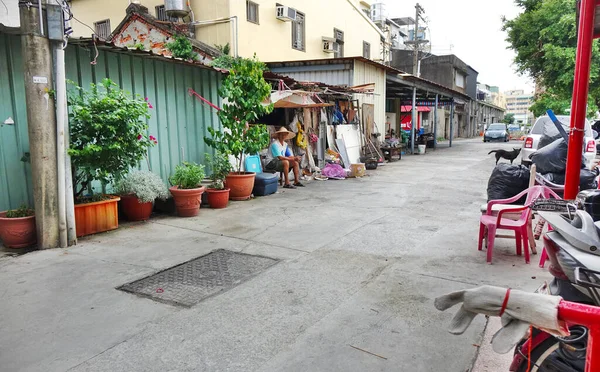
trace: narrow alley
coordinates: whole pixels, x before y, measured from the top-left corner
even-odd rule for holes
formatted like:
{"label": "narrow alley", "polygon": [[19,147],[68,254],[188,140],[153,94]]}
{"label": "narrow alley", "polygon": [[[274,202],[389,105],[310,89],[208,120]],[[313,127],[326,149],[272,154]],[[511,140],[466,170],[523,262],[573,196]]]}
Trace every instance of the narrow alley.
{"label": "narrow alley", "polygon": [[[487,321],[481,315],[463,336],[452,336],[445,330],[455,311],[439,312],[433,307],[433,298],[450,291],[486,284],[533,290],[549,275],[537,266],[536,255],[528,266],[522,257],[515,256],[513,242],[500,239],[494,253],[494,265],[486,265],[484,252],[477,252],[477,230],[480,205],[486,201],[486,185],[496,159],[486,154],[492,149],[518,147],[517,143],[489,144],[477,139],[456,141],[451,149],[443,144],[439,150],[386,165],[365,178],[343,181],[311,182],[303,189],[281,191],[272,197],[231,204],[227,210],[202,209],[198,217],[188,219],[161,217],[142,223],[126,225],[116,231],[84,238],[76,247],[32,252],[26,255],[0,258],[0,281],[5,284],[0,293],[0,366],[7,371],[467,371],[473,366]],[[211,296],[189,308],[158,302],[115,289],[123,285],[220,249],[277,259],[277,263],[227,291]]]}

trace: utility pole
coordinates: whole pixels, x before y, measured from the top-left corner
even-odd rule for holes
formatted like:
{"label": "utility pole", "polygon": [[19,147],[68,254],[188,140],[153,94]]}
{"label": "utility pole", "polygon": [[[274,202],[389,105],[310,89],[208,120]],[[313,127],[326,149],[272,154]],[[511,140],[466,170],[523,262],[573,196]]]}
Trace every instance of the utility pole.
{"label": "utility pole", "polygon": [[420,44],[427,43],[427,40],[418,40],[419,26],[419,20],[422,19],[422,15],[425,11],[418,2],[415,7],[416,11],[415,16],[415,27],[412,41],[409,42],[413,44],[413,75],[418,77],[419,73],[419,54]]}
{"label": "utility pole", "polygon": [[52,55],[50,42],[45,34],[43,8],[42,4],[46,5],[46,0],[32,2],[19,0],[22,35],[22,44],[27,112],[34,205],[35,209],[38,244],[39,249],[56,248],[59,244],[58,205],[58,183],[56,125],[52,76]]}

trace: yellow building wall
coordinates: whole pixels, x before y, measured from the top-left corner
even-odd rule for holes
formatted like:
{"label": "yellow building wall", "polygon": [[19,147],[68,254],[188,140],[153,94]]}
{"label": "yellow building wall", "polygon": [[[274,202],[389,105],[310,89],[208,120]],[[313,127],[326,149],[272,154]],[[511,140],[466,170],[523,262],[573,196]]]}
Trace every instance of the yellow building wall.
{"label": "yellow building wall", "polygon": [[[305,14],[305,25],[306,39],[305,51],[299,51],[292,48],[292,23],[281,21],[276,18],[276,0],[254,0],[259,6],[259,25],[246,20],[246,0],[190,0],[196,22],[238,16],[238,29],[239,55],[250,58],[255,52],[259,59],[266,62],[296,60],[333,58],[335,54],[322,51],[322,37],[334,37],[334,27],[344,32],[344,57],[363,56],[363,40],[371,44],[370,58],[374,60],[382,59],[380,36],[378,28],[364,17],[361,8],[365,8],[365,1],[349,0],[280,0],[281,4],[291,7]],[[73,14],[80,22],[72,20],[73,37],[89,37],[93,32],[85,24],[93,29],[95,22],[110,18],[112,31],[125,17],[129,0],[73,0],[72,5]],[[235,35],[230,23],[214,25],[196,26],[196,39],[212,46],[230,43],[233,51]],[[147,7],[150,14],[155,16],[155,6],[164,4],[164,0],[142,0],[141,5]]]}
{"label": "yellow building wall", "polygon": [[352,6],[351,2],[356,4],[355,0],[280,0],[279,3],[295,9],[305,15],[306,44],[304,52],[292,48],[292,23],[281,21],[276,18],[276,1],[270,0],[254,0],[259,6],[259,24],[248,22],[246,16],[246,0],[231,0],[231,13],[238,16],[239,22],[239,52],[241,56],[250,57],[255,53],[260,60],[267,62],[333,58],[335,54],[323,52],[322,37],[334,37],[334,27],[344,32],[344,57],[363,56],[363,40],[371,44],[371,59],[377,60],[381,58],[380,33],[361,15],[361,11]]}
{"label": "yellow building wall", "polygon": [[374,104],[375,113],[374,117],[378,132],[384,136],[385,132],[386,112],[386,71],[371,64],[358,61],[355,61],[354,68],[353,84],[356,86],[371,83],[375,83],[375,94],[357,94],[355,98],[359,99],[361,106],[363,103]]}
{"label": "yellow building wall", "polygon": [[[130,2],[129,0],[73,0],[71,6],[73,14],[80,22],[72,19],[73,37],[91,37],[92,31],[86,25],[94,29],[94,23],[106,19],[110,19],[112,32],[126,16],[126,10]],[[230,0],[191,0],[191,6],[194,13],[194,19],[198,21],[212,20],[220,18],[229,17],[230,11],[229,4]],[[218,24],[220,25],[202,26],[196,27],[196,38],[201,41],[209,45],[214,46],[215,44],[222,45],[226,44],[231,38],[231,24]],[[164,5],[164,0],[144,0],[139,3],[148,8],[148,13],[153,16],[156,16],[155,6]]]}
{"label": "yellow building wall", "polygon": [[[113,31],[126,16],[126,9],[129,4],[129,0],[73,0],[71,4],[72,13],[76,19],[71,20],[71,26],[73,30],[73,37],[91,37],[92,31],[90,28],[94,29],[94,23],[106,19],[110,19],[111,31]],[[155,6],[164,4],[164,0],[146,0],[141,4],[147,7],[150,14],[155,16]]]}

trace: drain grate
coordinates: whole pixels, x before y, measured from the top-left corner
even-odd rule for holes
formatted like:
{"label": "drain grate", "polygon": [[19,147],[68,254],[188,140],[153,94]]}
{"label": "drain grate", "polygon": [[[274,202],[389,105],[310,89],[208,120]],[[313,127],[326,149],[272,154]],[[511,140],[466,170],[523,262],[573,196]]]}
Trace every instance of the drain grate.
{"label": "drain grate", "polygon": [[236,286],[278,262],[278,260],[270,258],[250,255],[224,250],[218,250],[209,254],[168,269],[158,273],[122,286],[116,289],[150,298],[157,301],[188,307],[192,306],[206,298],[225,291]]}

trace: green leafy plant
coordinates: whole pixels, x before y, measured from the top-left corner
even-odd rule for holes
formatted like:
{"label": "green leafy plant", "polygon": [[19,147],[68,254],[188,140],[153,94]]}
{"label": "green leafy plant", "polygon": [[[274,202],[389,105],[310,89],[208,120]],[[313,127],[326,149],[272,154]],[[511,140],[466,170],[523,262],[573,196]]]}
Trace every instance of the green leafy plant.
{"label": "green leafy plant", "polygon": [[210,177],[212,182],[209,188],[220,190],[224,190],[224,181],[227,176],[232,170],[232,166],[227,155],[219,152],[212,157],[209,153],[205,154],[206,161],[209,165],[211,171],[211,175]]}
{"label": "green leafy plant", "polygon": [[169,195],[168,189],[159,176],[152,172],[148,171],[132,171],[123,179],[116,184],[116,191],[121,195],[134,194],[139,199],[140,203],[145,203],[152,202],[156,199],[165,200]]}
{"label": "green leafy plant", "polygon": [[148,148],[157,144],[156,138],[147,135],[148,127],[146,121],[150,116],[149,111],[150,104],[140,96],[132,96],[121,89],[109,79],[104,79],[101,84],[91,84],[90,90],[85,90],[79,87],[74,91],[70,92],[69,97],[71,141],[69,152],[73,166],[73,177],[76,187],[75,196],[79,197],[94,180],[107,184],[114,181],[119,181],[146,156]]}
{"label": "green leafy plant", "polygon": [[214,59],[210,64],[212,67],[224,69],[228,70],[232,69],[233,62],[237,59],[229,55],[223,54]]}
{"label": "green leafy plant", "polygon": [[215,47],[217,49],[224,55],[230,55],[231,49],[229,42],[224,45],[222,45],[216,44]]}
{"label": "green leafy plant", "polygon": [[176,186],[180,189],[193,189],[198,188],[205,176],[204,170],[204,166],[191,162],[183,162],[182,165],[176,166],[175,173],[171,176],[169,180],[172,185]]}
{"label": "green leafy plant", "polygon": [[193,50],[193,46],[190,40],[186,36],[182,35],[175,35],[172,42],[167,43],[166,47],[171,53],[173,57],[180,58],[187,60],[198,60],[198,54]]}
{"label": "green leafy plant", "polygon": [[272,104],[266,105],[262,103],[269,98],[271,93],[271,85],[264,80],[263,73],[266,68],[265,64],[257,60],[255,55],[252,59],[237,58],[233,60],[229,73],[219,91],[220,96],[227,101],[218,115],[224,130],[219,131],[209,126],[208,130],[212,138],[205,137],[205,142],[222,154],[233,155],[236,159],[236,172],[240,171],[243,154],[255,154],[269,145],[270,139],[266,126],[262,124],[249,125],[249,123],[255,123],[258,118],[271,112],[273,108]]}
{"label": "green leafy plant", "polygon": [[35,214],[34,210],[29,208],[25,205],[22,205],[17,209],[7,211],[5,217],[8,218],[21,218],[25,217],[34,216]]}
{"label": "green leafy plant", "polygon": [[133,47],[137,50],[144,51],[145,49],[145,48],[144,44],[140,42],[141,43],[136,43]]}

